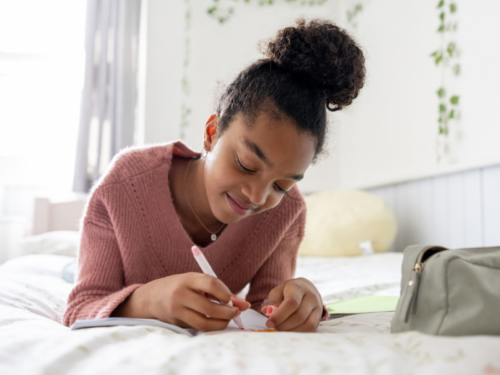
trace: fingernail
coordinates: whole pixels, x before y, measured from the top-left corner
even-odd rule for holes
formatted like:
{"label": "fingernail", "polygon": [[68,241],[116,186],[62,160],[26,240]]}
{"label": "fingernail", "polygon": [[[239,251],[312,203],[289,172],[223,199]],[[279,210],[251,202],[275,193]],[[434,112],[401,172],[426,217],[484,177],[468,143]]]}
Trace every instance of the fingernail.
{"label": "fingernail", "polygon": [[248,309],[249,308],[251,307],[251,303],[250,303],[247,301],[246,301],[248,305]]}
{"label": "fingernail", "polygon": [[268,316],[268,317],[272,315],[277,309],[275,306],[269,305],[270,306],[265,306],[262,311],[263,311],[264,315]]}
{"label": "fingernail", "polygon": [[271,321],[269,319],[266,323],[266,325],[267,327],[272,329],[275,328],[275,324]]}

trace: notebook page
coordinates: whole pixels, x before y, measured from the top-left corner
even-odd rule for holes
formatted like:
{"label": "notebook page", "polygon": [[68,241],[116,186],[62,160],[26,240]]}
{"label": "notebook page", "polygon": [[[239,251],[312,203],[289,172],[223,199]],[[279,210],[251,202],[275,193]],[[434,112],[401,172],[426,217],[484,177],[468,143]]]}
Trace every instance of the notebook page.
{"label": "notebook page", "polygon": [[[240,316],[242,320],[244,328],[244,331],[249,331],[270,330],[265,324],[268,318],[257,312],[251,309],[242,312]],[[203,332],[194,330],[190,330],[190,332],[197,336],[201,335],[216,334],[234,332],[243,332],[236,325],[232,319],[226,329],[221,331]]]}

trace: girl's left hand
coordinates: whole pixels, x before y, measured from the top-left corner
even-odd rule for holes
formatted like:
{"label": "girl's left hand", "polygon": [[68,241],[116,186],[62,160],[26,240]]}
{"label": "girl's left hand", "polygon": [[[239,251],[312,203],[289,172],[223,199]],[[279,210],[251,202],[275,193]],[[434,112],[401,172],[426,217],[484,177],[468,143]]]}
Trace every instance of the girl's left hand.
{"label": "girl's left hand", "polygon": [[317,289],[309,280],[302,278],[288,280],[271,290],[269,297],[269,304],[262,308],[263,313],[270,317],[266,323],[267,328],[274,328],[279,331],[310,332],[316,331],[320,321],[323,311],[323,306],[322,299]]}

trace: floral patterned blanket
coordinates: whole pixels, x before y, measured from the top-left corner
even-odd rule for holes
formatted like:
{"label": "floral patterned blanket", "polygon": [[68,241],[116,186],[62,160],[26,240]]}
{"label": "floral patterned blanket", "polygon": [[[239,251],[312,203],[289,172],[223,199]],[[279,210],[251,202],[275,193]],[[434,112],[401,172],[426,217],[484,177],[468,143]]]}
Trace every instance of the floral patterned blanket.
{"label": "floral patterned blanket", "polygon": [[[191,338],[161,328],[144,326],[101,328],[72,331],[60,324],[67,297],[72,286],[61,279],[61,270],[72,258],[54,255],[30,255],[14,259],[0,266],[0,374],[218,374],[396,374],[475,374],[500,375],[500,337],[484,336],[455,338],[430,336],[415,332],[391,335],[389,327],[393,312],[352,315],[323,322],[316,333],[307,334],[291,333],[261,333],[241,332]],[[378,254],[373,256],[350,258],[300,258],[296,276],[308,277],[317,285],[326,303],[367,295],[398,295],[402,254]]]}

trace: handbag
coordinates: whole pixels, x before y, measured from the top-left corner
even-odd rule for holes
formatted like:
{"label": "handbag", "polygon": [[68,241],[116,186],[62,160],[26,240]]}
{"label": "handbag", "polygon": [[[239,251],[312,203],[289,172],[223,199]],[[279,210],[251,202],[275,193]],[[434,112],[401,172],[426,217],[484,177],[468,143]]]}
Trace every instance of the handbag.
{"label": "handbag", "polygon": [[500,335],[500,247],[472,248],[451,250],[440,246],[413,245],[405,248],[402,269],[401,293],[391,325],[391,333],[414,330],[429,334],[452,336],[475,335]]}

